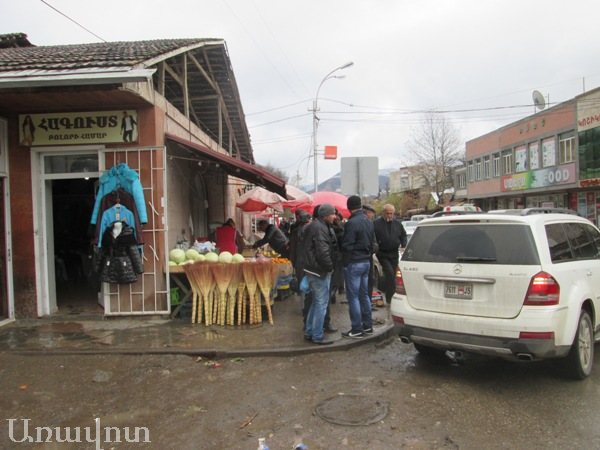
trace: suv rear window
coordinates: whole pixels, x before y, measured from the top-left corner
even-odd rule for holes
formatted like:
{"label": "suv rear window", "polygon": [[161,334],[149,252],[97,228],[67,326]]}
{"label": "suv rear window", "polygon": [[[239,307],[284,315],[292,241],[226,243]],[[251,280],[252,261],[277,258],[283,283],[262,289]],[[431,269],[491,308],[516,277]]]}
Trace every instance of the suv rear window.
{"label": "suv rear window", "polygon": [[550,224],[545,226],[551,258],[553,262],[567,261],[577,259],[596,259],[599,257],[598,252],[600,237],[596,229],[590,225],[579,223],[565,223],[561,224]]}
{"label": "suv rear window", "polygon": [[517,224],[513,225],[475,224],[471,225],[462,224],[458,225],[419,226],[409,243],[402,257],[403,260],[420,262],[481,263],[508,265],[538,265],[539,261],[533,237],[529,226]]}

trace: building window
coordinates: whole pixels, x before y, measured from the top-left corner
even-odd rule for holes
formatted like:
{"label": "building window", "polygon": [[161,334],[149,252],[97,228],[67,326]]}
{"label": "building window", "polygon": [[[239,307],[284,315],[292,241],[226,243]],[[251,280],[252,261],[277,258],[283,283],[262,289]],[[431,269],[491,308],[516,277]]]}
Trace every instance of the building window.
{"label": "building window", "polygon": [[477,180],[481,180],[482,178],[482,163],[481,159],[477,159],[475,162],[475,179]]}
{"label": "building window", "polygon": [[586,130],[579,133],[579,176],[580,180],[586,180],[600,178],[600,126],[592,129]]}
{"label": "building window", "polygon": [[528,170],[527,161],[527,149],[525,145],[515,148],[515,172],[517,173],[524,172]]}
{"label": "building window", "polygon": [[466,187],[466,172],[465,174],[464,172],[457,175],[457,180],[458,188],[461,189],[465,189]]}
{"label": "building window", "polygon": [[498,153],[493,155],[493,177],[497,177],[501,176],[500,157],[500,153],[499,155]]}
{"label": "building window", "polygon": [[556,165],[556,142],[554,137],[552,138],[542,140],[542,164],[544,168],[551,167]]}
{"label": "building window", "polygon": [[472,161],[469,161],[467,165],[467,174],[469,182],[474,182],[475,180],[474,165]]}
{"label": "building window", "polygon": [[575,139],[574,132],[571,132],[559,135],[559,163],[563,164],[575,161]]}
{"label": "building window", "polygon": [[503,164],[502,168],[504,176],[505,175],[512,174],[513,172],[513,156],[512,151],[513,150],[503,151],[502,156]]}
{"label": "building window", "polygon": [[487,156],[483,158],[483,172],[484,170],[483,176],[486,180],[487,179],[491,178],[491,156]]}
{"label": "building window", "polygon": [[529,154],[530,170],[536,170],[540,168],[539,147],[539,143],[537,142],[533,142],[529,144]]}

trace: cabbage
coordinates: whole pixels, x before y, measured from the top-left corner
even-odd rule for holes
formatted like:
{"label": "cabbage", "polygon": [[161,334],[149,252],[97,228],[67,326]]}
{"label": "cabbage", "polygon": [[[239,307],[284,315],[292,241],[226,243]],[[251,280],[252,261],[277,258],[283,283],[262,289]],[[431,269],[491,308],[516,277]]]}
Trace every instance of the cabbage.
{"label": "cabbage", "polygon": [[205,255],[199,253],[197,259],[197,261],[205,261],[206,259]]}
{"label": "cabbage", "polygon": [[204,254],[206,261],[213,262],[218,262],[219,258],[219,257],[216,253],[212,252],[211,252]]}
{"label": "cabbage", "polygon": [[169,260],[173,261],[179,264],[180,263],[185,261],[186,259],[186,255],[184,251],[180,249],[177,248],[172,250],[169,253]]}
{"label": "cabbage", "polygon": [[195,261],[199,260],[200,253],[196,250],[194,249],[188,249],[185,253],[186,258],[189,260]]}
{"label": "cabbage", "polygon": [[245,262],[245,257],[242,255],[238,253],[237,253],[232,256],[232,262],[237,263]]}
{"label": "cabbage", "polygon": [[232,255],[230,252],[226,251],[219,253],[218,260],[220,262],[231,263],[232,261]]}
{"label": "cabbage", "polygon": [[174,266],[178,265],[175,261],[169,260],[169,266]]}

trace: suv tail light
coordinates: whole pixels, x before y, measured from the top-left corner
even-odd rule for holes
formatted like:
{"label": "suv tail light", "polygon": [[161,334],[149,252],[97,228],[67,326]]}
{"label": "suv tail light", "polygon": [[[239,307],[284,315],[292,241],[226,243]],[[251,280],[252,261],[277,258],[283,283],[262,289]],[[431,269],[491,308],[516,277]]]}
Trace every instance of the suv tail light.
{"label": "suv tail light", "polygon": [[403,279],[402,274],[399,268],[396,269],[395,286],[395,293],[399,294],[400,295],[406,295],[406,291]]}
{"label": "suv tail light", "polygon": [[556,280],[549,274],[542,271],[532,277],[528,289],[525,299],[524,305],[544,306],[547,305],[555,305],[559,303],[560,293],[560,287]]}

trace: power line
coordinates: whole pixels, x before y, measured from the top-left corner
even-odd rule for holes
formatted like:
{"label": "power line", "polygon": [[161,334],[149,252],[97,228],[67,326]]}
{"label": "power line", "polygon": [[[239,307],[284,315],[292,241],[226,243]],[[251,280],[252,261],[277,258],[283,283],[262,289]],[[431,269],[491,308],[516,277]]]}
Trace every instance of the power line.
{"label": "power line", "polygon": [[294,103],[273,108],[267,110],[259,111],[252,113],[246,113],[246,117],[250,116],[262,114],[279,110],[305,103],[307,103],[311,101],[312,100],[309,99],[305,100]]}
{"label": "power line", "polygon": [[290,61],[282,47],[281,47],[277,38],[274,34],[262,15],[259,9],[253,0],[252,3],[259,16],[265,27],[267,29],[273,40],[281,52],[302,86],[308,94],[308,90],[304,84],[301,78],[295,69],[294,65]]}
{"label": "power line", "polygon": [[292,140],[303,139],[312,136],[312,133],[306,133],[302,134],[289,136],[276,137],[264,139],[252,140],[253,144],[268,144],[275,143],[284,142]]}
{"label": "power line", "polygon": [[40,1],[45,4],[49,7],[69,20],[87,32],[91,34],[100,40],[104,42],[108,42],[107,41],[91,31],[85,27],[75,20],[71,18],[44,0]]}
{"label": "power line", "polygon": [[251,40],[267,61],[287,86],[296,96],[296,97],[301,98],[279,71],[276,66],[269,58],[252,35],[245,26],[244,24],[238,17],[233,9],[226,0],[224,2],[231,12],[234,17]]}

